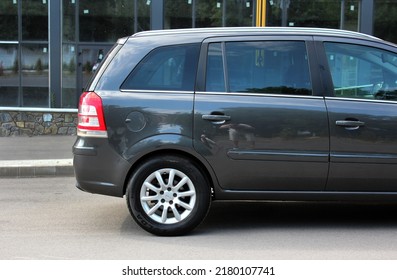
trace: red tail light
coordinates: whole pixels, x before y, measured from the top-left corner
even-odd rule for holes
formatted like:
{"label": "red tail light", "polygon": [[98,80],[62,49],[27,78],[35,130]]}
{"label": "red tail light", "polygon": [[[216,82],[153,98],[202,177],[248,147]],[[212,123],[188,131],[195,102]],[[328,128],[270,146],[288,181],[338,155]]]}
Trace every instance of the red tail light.
{"label": "red tail light", "polygon": [[79,136],[90,137],[107,137],[107,130],[104,118],[103,109],[102,99],[94,92],[85,92],[80,96],[78,115],[78,120],[77,133]]}

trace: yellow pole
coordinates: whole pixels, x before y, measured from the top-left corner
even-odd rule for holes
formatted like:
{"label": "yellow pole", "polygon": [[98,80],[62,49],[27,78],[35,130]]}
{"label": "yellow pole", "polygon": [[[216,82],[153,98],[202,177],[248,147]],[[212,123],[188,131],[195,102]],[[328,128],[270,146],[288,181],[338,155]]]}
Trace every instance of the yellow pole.
{"label": "yellow pole", "polygon": [[262,0],[257,0],[256,3],[256,26],[258,27],[262,25],[260,25],[261,21],[261,6]]}
{"label": "yellow pole", "polygon": [[257,0],[256,11],[256,26],[258,27],[262,27],[266,26],[266,0]]}

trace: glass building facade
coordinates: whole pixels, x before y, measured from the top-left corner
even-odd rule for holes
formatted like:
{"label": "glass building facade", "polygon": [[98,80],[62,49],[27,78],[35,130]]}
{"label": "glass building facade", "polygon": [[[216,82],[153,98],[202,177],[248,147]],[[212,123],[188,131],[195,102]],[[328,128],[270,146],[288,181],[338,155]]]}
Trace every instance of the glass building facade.
{"label": "glass building facade", "polygon": [[397,43],[397,34],[393,31],[397,25],[397,0],[320,0],[316,1],[306,0],[98,0],[94,1],[82,0],[0,0],[0,107],[72,108],[76,108],[79,95],[90,77],[107,52],[117,39],[144,30],[161,29],[231,26],[255,26],[257,21],[257,7],[264,6],[264,21],[266,26],[317,27],[336,28],[364,32]]}

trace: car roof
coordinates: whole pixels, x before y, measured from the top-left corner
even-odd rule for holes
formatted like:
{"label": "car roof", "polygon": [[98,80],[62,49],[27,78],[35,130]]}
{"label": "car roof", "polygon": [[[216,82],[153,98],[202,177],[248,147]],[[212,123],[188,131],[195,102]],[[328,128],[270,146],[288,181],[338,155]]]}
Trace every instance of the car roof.
{"label": "car roof", "polygon": [[201,28],[179,29],[155,30],[139,32],[133,35],[132,37],[162,36],[172,35],[170,36],[194,35],[199,38],[204,39],[209,37],[222,36],[251,35],[256,35],[260,34],[267,35],[298,35],[321,36],[333,36],[350,38],[371,40],[374,41],[384,41],[373,36],[357,32],[337,29],[316,28],[300,27],[218,27],[216,28]]}

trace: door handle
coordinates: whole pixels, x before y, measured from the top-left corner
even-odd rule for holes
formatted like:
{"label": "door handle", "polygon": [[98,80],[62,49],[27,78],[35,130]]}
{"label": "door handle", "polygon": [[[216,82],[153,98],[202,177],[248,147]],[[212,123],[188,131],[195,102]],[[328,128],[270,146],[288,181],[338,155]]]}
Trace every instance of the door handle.
{"label": "door handle", "polygon": [[348,130],[355,130],[359,128],[360,127],[365,125],[365,122],[360,121],[356,120],[337,120],[336,123],[337,126],[341,126]]}
{"label": "door handle", "polygon": [[222,124],[227,121],[231,120],[231,117],[226,115],[223,115],[212,114],[208,115],[202,115],[202,119],[205,120],[213,122],[216,124]]}

